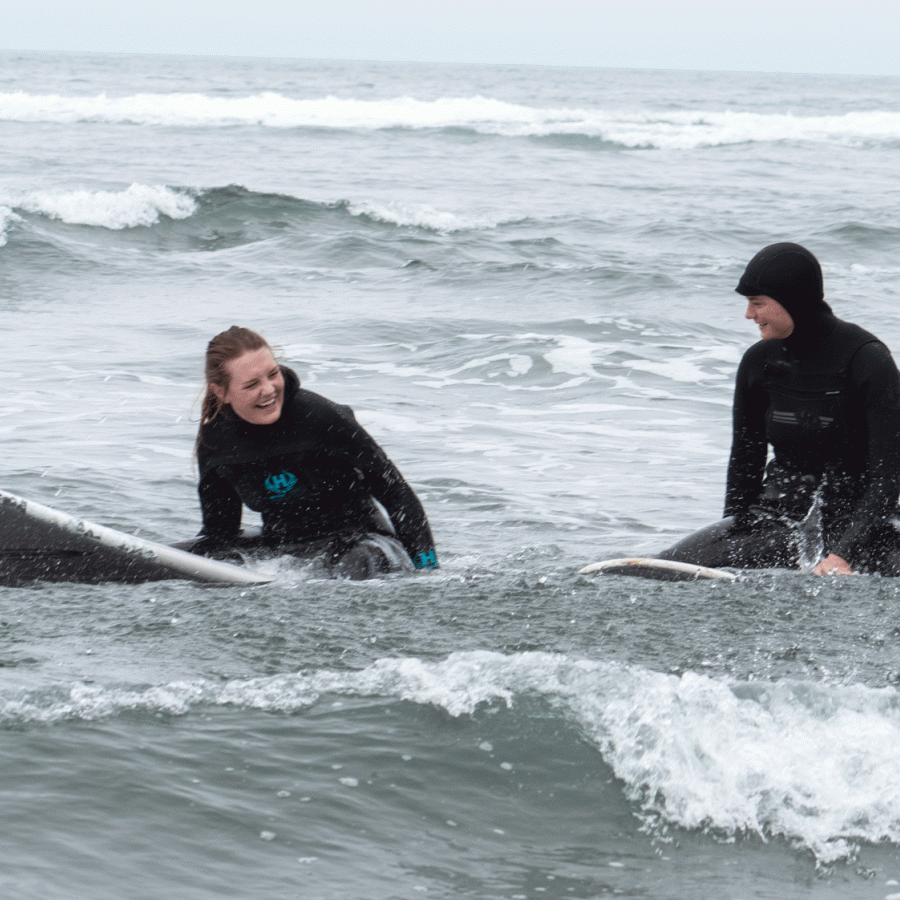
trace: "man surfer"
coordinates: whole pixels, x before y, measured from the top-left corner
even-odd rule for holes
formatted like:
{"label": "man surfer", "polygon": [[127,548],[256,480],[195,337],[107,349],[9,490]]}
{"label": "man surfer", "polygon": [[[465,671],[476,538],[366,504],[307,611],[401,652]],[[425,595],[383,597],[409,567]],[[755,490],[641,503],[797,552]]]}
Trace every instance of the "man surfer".
{"label": "man surfer", "polygon": [[[777,567],[798,568],[807,555],[819,560],[812,570],[817,574],[849,574],[858,571],[900,576],[900,533],[894,526],[900,492],[900,375],[887,347],[868,331],[836,318],[824,297],[821,267],[813,254],[795,243],[778,243],[765,247],[749,263],[735,291],[749,298],[745,317],[757,322],[762,340],[747,350],[737,372],[733,412],[733,440],[727,478],[724,519],[680,541],[658,557],[712,567],[761,568]],[[766,462],[770,445],[773,458]]]}

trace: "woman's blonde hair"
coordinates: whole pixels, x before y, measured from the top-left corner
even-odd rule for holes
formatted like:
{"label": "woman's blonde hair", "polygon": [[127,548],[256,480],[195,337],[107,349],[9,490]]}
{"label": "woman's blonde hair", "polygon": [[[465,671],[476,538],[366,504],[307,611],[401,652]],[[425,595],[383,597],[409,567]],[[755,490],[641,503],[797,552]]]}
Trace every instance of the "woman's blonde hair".
{"label": "woman's blonde hair", "polygon": [[198,442],[205,426],[218,416],[225,404],[219,395],[213,389],[214,385],[220,388],[223,395],[228,391],[230,376],[225,364],[245,353],[271,348],[267,341],[259,334],[249,329],[238,326],[233,326],[211,338],[207,347],[205,362],[205,374],[206,388],[202,403],[200,422],[198,432]]}

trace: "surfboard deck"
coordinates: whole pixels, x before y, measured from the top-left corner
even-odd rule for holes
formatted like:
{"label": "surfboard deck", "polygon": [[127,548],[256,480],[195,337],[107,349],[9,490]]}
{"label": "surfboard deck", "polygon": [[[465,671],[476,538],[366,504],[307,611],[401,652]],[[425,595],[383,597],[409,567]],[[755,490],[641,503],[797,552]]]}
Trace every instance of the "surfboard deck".
{"label": "surfboard deck", "polygon": [[735,581],[736,575],[732,572],[680,562],[642,557],[631,557],[606,560],[591,564],[579,570],[579,574],[613,574],[631,576],[664,581],[724,580]]}
{"label": "surfboard deck", "polygon": [[157,543],[84,520],[4,491],[0,491],[0,586],[14,586],[36,581],[95,583],[109,582],[134,583],[172,579],[186,579],[200,582],[230,584],[257,584],[270,582],[270,578],[237,565],[207,558],[173,547]]}

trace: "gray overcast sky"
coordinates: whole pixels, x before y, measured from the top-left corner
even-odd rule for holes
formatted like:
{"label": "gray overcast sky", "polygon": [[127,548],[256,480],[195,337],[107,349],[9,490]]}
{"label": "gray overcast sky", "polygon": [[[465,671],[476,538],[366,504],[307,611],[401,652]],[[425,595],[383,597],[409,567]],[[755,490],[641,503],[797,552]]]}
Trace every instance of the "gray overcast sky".
{"label": "gray overcast sky", "polygon": [[85,51],[479,63],[517,63],[603,67],[805,72],[900,76],[900,0],[573,0],[239,0],[80,0],[3,1],[7,9],[0,32],[0,48],[43,51]]}

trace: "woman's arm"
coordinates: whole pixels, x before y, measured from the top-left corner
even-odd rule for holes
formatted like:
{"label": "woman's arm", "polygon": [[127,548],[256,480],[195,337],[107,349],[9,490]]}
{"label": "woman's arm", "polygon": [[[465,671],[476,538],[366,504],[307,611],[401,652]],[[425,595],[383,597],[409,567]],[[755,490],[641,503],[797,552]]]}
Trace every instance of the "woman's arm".
{"label": "woman's arm", "polygon": [[416,568],[439,568],[432,532],[423,507],[415,493],[381,447],[357,422],[350,408],[334,405],[337,414],[327,430],[330,450],[351,461],[363,477],[366,488],[386,509],[399,539],[410,556]]}
{"label": "woman's arm", "polygon": [[210,470],[201,480],[198,489],[203,524],[200,534],[204,537],[220,541],[225,541],[236,536],[240,531],[242,512],[242,503],[233,486],[214,470]]}

